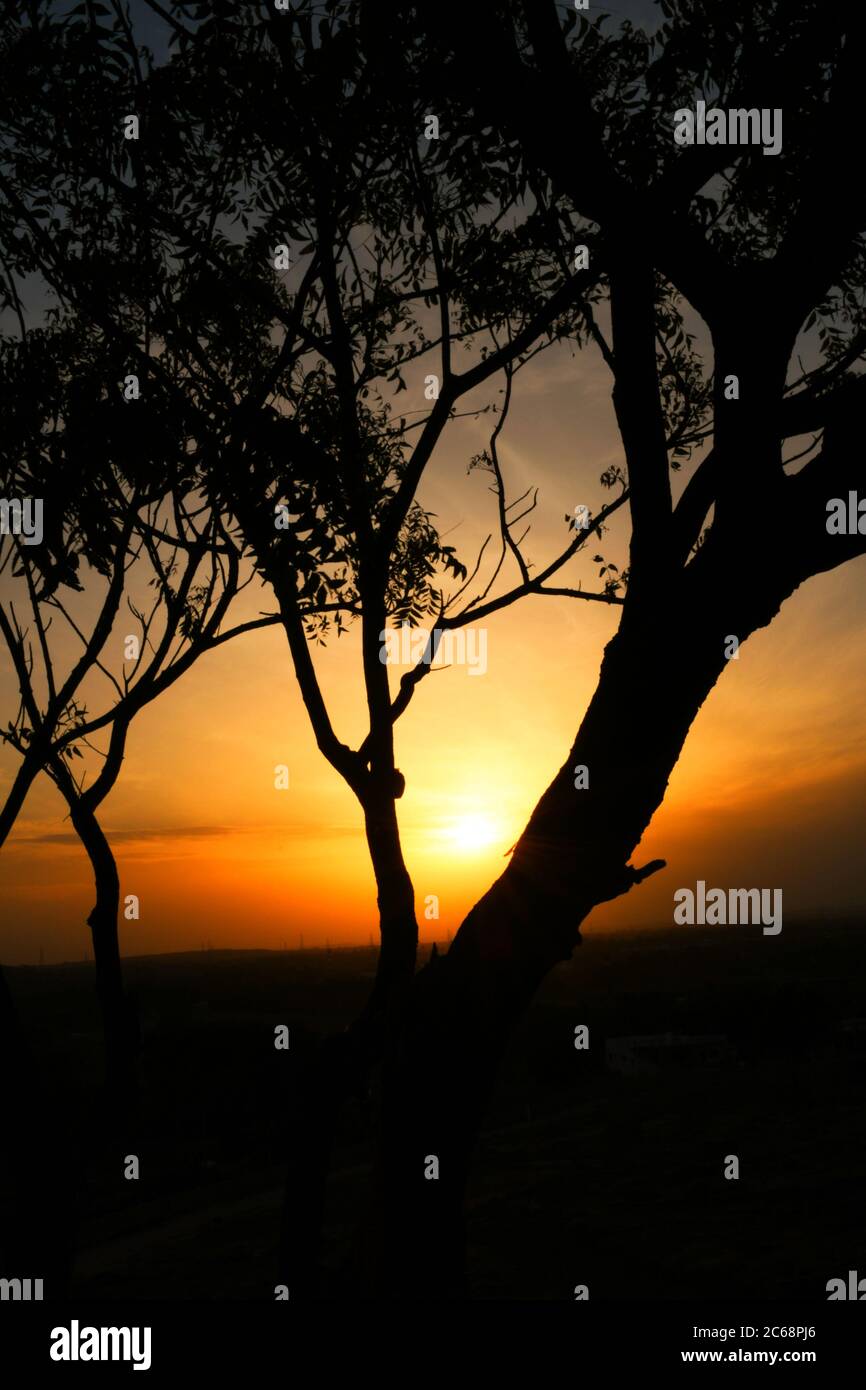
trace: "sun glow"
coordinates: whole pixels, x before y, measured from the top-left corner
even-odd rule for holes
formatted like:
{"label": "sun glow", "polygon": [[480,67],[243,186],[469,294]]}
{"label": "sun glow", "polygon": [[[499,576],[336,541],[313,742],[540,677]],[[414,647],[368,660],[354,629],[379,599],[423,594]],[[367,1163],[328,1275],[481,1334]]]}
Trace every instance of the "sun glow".
{"label": "sun glow", "polygon": [[482,813],[472,813],[459,816],[448,829],[446,833],[448,841],[451,847],[467,852],[472,852],[485,849],[493,845],[501,838],[502,828],[493,818]]}

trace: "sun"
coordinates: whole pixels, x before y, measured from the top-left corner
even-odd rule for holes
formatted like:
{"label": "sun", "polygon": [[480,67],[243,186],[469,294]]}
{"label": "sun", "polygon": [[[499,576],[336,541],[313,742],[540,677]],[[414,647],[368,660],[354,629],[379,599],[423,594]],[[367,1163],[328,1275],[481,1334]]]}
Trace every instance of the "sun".
{"label": "sun", "polygon": [[460,816],[454,820],[446,832],[448,840],[453,848],[468,852],[485,849],[495,843],[501,836],[501,828],[492,817],[481,813],[473,813]]}

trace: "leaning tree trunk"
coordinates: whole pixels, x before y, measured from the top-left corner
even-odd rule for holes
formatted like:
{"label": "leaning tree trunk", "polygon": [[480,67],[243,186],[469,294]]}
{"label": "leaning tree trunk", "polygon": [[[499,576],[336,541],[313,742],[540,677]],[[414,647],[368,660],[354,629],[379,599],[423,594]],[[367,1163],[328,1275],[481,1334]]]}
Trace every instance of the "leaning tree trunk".
{"label": "leaning tree trunk", "polygon": [[[0,812],[0,848],[4,844],[13,827],[31,786],[40,772],[42,765],[42,744],[35,739],[29,747],[18,769]],[[8,988],[0,966],[0,1038],[11,1037],[17,1026]]]}
{"label": "leaning tree trunk", "polygon": [[[448,954],[418,973],[402,1041],[386,1073],[380,1156],[374,1201],[383,1236],[378,1267],[369,1271],[369,1289],[387,1297],[454,1297],[465,1293],[463,1203],[474,1139],[511,1033],[547,973],[579,944],[579,926],[595,906],[618,896],[663,863],[635,871],[628,862],[661,801],[692,722],[725,665],[725,637],[744,637],[772,619],[785,592],[759,604],[752,592],[726,593],[725,614],[714,596],[699,593],[695,579],[706,567],[703,560],[690,575],[692,598],[655,623],[625,611],[623,624],[605,651],[598,684],[567,761],[539,801],[504,873],[465,918]],[[588,768],[588,788],[576,789],[575,768]]]}

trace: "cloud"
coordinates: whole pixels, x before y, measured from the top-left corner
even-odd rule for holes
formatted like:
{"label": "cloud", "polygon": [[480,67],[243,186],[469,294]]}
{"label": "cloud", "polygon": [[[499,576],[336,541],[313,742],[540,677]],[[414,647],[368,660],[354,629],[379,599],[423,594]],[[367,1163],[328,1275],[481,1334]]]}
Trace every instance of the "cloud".
{"label": "cloud", "polygon": [[[168,838],[193,838],[219,836],[238,832],[239,827],[216,826],[181,826],[149,829],[126,829],[104,828],[104,833],[111,843],[157,840]],[[37,844],[74,845],[79,843],[79,836],[73,832],[56,832],[16,837],[16,844]]]}
{"label": "cloud", "polygon": [[[363,834],[362,825],[327,825],[306,822],[259,825],[172,826],[159,828],[125,829],[103,827],[104,833],[110,844],[164,841],[249,835],[285,835],[327,839],[357,836]],[[76,833],[69,831],[15,836],[15,845],[78,845],[80,841]]]}

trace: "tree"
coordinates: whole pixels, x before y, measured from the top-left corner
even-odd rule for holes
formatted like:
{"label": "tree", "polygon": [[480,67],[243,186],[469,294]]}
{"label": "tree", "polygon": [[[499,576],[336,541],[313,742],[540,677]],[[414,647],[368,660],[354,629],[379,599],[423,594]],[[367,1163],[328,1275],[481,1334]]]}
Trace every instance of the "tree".
{"label": "tree", "polygon": [[[627,471],[631,525],[628,587],[618,632],[605,651],[599,682],[565,763],[540,799],[504,873],[466,917],[447,956],[417,975],[403,1051],[391,1087],[382,1193],[388,1236],[386,1285],[394,1290],[410,1268],[432,1289],[460,1288],[462,1198],[474,1133],[509,1032],[549,970],[574,950],[582,923],[596,905],[626,892],[661,864],[636,869],[628,863],[660,802],[694,717],[725,668],[732,635],[743,645],[806,580],[863,554],[863,535],[832,533],[829,503],[856,488],[860,471],[853,448],[865,390],[857,368],[864,354],[864,201],[850,174],[840,133],[854,120],[864,53],[862,17],[846,13],[830,21],[818,5],[665,3],[665,21],[653,40],[629,24],[607,35],[603,19],[560,22],[554,4],[523,4],[484,4],[468,17],[452,5],[411,9],[410,20],[430,39],[431,77],[472,104],[476,125],[502,129],[527,166],[548,176],[555,191],[595,227],[610,300],[615,405]],[[712,444],[673,504],[670,395],[664,389],[665,354],[659,343],[660,298],[673,289],[700,315],[712,344]],[[784,145],[780,156],[766,159],[760,149],[697,144],[681,151],[671,136],[675,113],[700,99],[723,110],[755,107],[784,111]],[[426,1147],[440,1157],[440,1182],[416,1182],[418,1154]],[[573,767],[588,766],[589,788],[575,791]],[[817,364],[805,373],[795,365],[802,350]],[[574,140],[550,138],[553,130],[577,132]],[[790,442],[811,433],[805,452]],[[380,43],[388,23],[376,12]]]}
{"label": "tree", "polygon": [[[126,24],[100,25],[89,12],[28,28],[14,51],[40,57],[39,69],[15,100],[12,125],[28,154],[26,187],[3,175],[11,208],[27,227],[30,264],[48,277],[112,350],[119,344],[155,390],[160,427],[173,438],[190,438],[199,491],[242,535],[262,576],[274,591],[296,674],[320,749],[359,798],[377,884],[382,946],[376,984],[364,1015],[345,1037],[326,1043],[299,1082],[299,1130],[314,1141],[291,1156],[286,1251],[292,1287],[310,1283],[329,1129],[341,1099],[398,1038],[398,1025],[414,971],[418,936],[412,884],[401,852],[396,808],[404,783],[395,761],[393,727],[430,664],[422,658],[392,699],[382,648],[387,622],[435,618],[437,634],[479,621],[527,593],[569,593],[580,599],[616,603],[618,582],[610,577],[601,593],[549,583],[625,502],[620,494],[538,574],[531,574],[514,531],[523,497],[509,503],[496,448],[505,412],[493,428],[489,452],[474,460],[492,479],[501,539],[499,559],[470,596],[483,557],[469,575],[415,498],[423,474],[461,398],[502,373],[507,411],[515,372],[542,346],[567,336],[581,343],[592,336],[593,274],[568,262],[568,234],[554,200],[528,208],[525,189],[498,160],[498,146],[418,149],[427,123],[418,93],[406,85],[391,92],[367,60],[353,8],[336,3],[313,31],[311,5],[279,18],[267,6],[239,19],[232,6],[214,4],[188,29],[186,6],[163,12],[177,37],[177,54],[168,65],[152,67]],[[362,628],[361,686],[370,724],[361,746],[350,749],[333,730],[309,646],[356,616]],[[70,64],[95,74],[88,127],[71,133],[51,123]],[[410,365],[427,357],[436,368],[433,406],[397,418],[395,403]],[[49,169],[61,171],[52,186],[71,276],[33,211]],[[115,118],[121,103],[140,115],[139,140],[128,157]],[[494,588],[507,559],[520,577],[510,589]],[[52,53],[57,75],[44,90],[45,50]],[[83,205],[80,190],[97,187],[105,195]],[[455,358],[472,348],[471,366],[459,373]],[[485,222],[491,193],[497,216]]]}
{"label": "tree", "polygon": [[[230,360],[256,371],[232,376],[231,389],[187,360],[179,388],[195,387],[198,409],[217,427],[205,487],[229,509],[275,594],[296,675],[319,748],[359,799],[376,881],[382,943],[375,987],[363,1015],[345,1035],[327,1041],[298,1079],[295,1147],[290,1157],[282,1273],[297,1295],[315,1284],[315,1256],[330,1133],[340,1103],[395,1042],[415,967],[418,937],[413,887],[400,845],[397,805],[404,783],[395,758],[394,725],[430,664],[422,659],[391,698],[382,640],[389,622],[432,620],[438,633],[480,621],[526,593],[567,592],[583,600],[617,601],[613,578],[601,593],[549,583],[624,502],[620,495],[539,574],[531,576],[513,532],[520,498],[509,504],[495,446],[505,417],[493,429],[489,453],[477,460],[493,477],[501,544],[499,560],[475,597],[466,598],[467,570],[440,540],[415,495],[459,401],[501,372],[507,409],[514,374],[538,348],[567,335],[582,343],[593,335],[593,275],[571,265],[569,233],[554,199],[527,206],[526,189],[498,159],[498,143],[462,140],[456,148],[423,138],[428,122],[418,89],[384,82],[369,60],[352,6],[332,5],[313,31],[311,5],[280,16],[261,6],[254,21],[216,4],[194,29],[186,28],[184,6],[175,7],[178,56],[156,79],[160,98],[151,102],[185,130],[185,147],[173,165],[160,158],[160,190],[147,211],[186,273],[164,298],[163,331],[174,346],[194,340],[210,363],[223,360],[213,346],[215,301],[236,315],[252,306],[271,315],[271,342]],[[313,594],[331,601],[337,633],[343,619],[358,618],[362,634],[361,686],[370,724],[360,747],[350,749],[333,728],[310,648],[326,629],[304,621],[303,602]],[[398,398],[412,364],[426,360],[435,395],[432,407],[397,416]],[[508,589],[493,589],[506,558],[518,566],[519,581]],[[216,166],[226,173],[218,187],[200,173]],[[177,187],[184,189],[186,218],[174,215]],[[473,349],[468,370],[457,371],[457,353]]]}
{"label": "tree", "polygon": [[[150,65],[127,25],[100,26],[89,13],[39,32],[68,65],[83,47],[106,74],[115,60],[146,135],[127,160],[110,125],[118,94],[94,90],[105,119],[50,150],[70,185],[107,190],[89,215],[147,251],[157,289],[153,351],[142,351],[141,368],[160,382],[165,417],[189,420],[200,492],[238,533],[274,596],[318,747],[358,797],[376,875],[382,942],[376,985],[365,1013],[345,1036],[325,1043],[298,1078],[296,1127],[307,1139],[291,1153],[282,1267],[295,1297],[315,1292],[316,1244],[332,1125],[343,1096],[381,1062],[381,1152],[363,1260],[373,1287],[388,1295],[459,1292],[463,1286],[462,1197],[476,1129],[508,1036],[547,971],[571,954],[586,915],[663,866],[630,864],[698,710],[724,668],[729,636],[745,642],[808,577],[862,552],[860,537],[828,534],[825,502],[848,486],[862,342],[862,257],[856,196],[825,181],[828,124],[850,105],[856,34],[843,49],[843,20],[818,34],[816,6],[781,11],[769,3],[749,23],[727,5],[676,6],[655,42],[628,26],[609,36],[600,23],[560,26],[554,6],[486,4],[468,15],[451,8],[352,6],[236,7],[149,4],[174,34],[172,62]],[[465,625],[525,595],[566,591],[622,606],[622,618],[569,756],[537,805],[504,873],[466,918],[449,952],[416,972],[417,933],[412,882],[400,848],[394,726],[429,667],[423,660],[392,695],[381,646],[390,619]],[[625,460],[602,480],[622,491],[539,575],[524,560],[497,453],[501,413],[480,464],[493,480],[501,555],[467,600],[468,567],[441,542],[416,492],[460,400],[501,373],[508,402],[520,367],[542,346],[562,340],[601,353],[611,372]],[[672,114],[698,92],[740,107],[756,87],[764,105],[786,104],[786,144],[779,158],[672,142]],[[334,730],[316,674],[311,643],[359,618],[368,735],[353,749]],[[633,529],[625,573],[598,592],[548,582],[627,503]],[[109,337],[118,333],[115,306],[97,291],[98,265],[79,255],[72,290],[76,306]],[[439,395],[420,421],[398,413],[397,397],[414,362],[435,355]],[[821,365],[794,381],[788,367],[808,314]],[[684,331],[686,307],[700,314],[715,343],[714,371],[702,373],[697,340]],[[710,431],[714,441],[676,498],[673,476]],[[815,193],[837,192],[832,230],[820,245]],[[579,112],[580,158],[548,135]],[[819,434],[797,472],[782,445],[811,429]],[[449,139],[422,137],[435,110],[448,115]],[[762,342],[745,332],[756,302],[768,321]],[[424,1181],[425,1155],[438,1156],[439,1181]],[[25,141],[44,140],[45,122],[34,119]],[[575,786],[574,766],[589,767],[589,787]],[[518,582],[504,587],[505,561],[517,567]]]}
{"label": "tree", "polygon": [[[6,472],[4,493],[48,498],[49,537],[36,546],[14,534],[0,544],[0,575],[5,571],[5,600],[0,606],[0,627],[18,682],[19,706],[1,737],[21,758],[3,809],[4,839],[22,802],[24,789],[44,770],[60,792],[93,871],[96,901],[89,918],[105,1040],[108,1096],[112,1106],[128,1111],[135,1104],[137,1022],[124,995],[118,937],[120,885],[116,861],[97,814],[121,772],[130,727],[135,716],[188,670],[199,656],[233,637],[274,620],[267,617],[222,630],[230,605],[252,578],[240,579],[240,553],[215,516],[181,484],[166,495],[158,458],[148,461],[150,477],[100,458],[99,414],[113,415],[111,395],[82,391],[84,363],[73,357],[76,403],[58,397],[49,423],[28,399],[34,438],[19,447],[29,467]],[[27,399],[38,335],[31,334],[17,346],[19,375],[13,376],[6,353],[5,384]],[[94,691],[97,675],[111,686],[108,703]],[[82,415],[87,420],[85,458],[78,457]],[[100,578],[106,585],[94,610],[93,600]],[[65,655],[70,639],[80,647],[71,660]],[[103,707],[89,712],[91,699]]]}
{"label": "tree", "polygon": [[[90,916],[97,993],[104,1034],[106,1082],[99,1132],[113,1146],[135,1132],[138,1096],[138,1024],[136,1004],[124,990],[118,935],[120,881],[111,843],[100,821],[101,806],[119,778],[131,723],[137,714],[176,682],[202,654],[237,636],[276,621],[269,615],[225,627],[230,607],[254,576],[241,577],[240,548],[194,489],[185,436],[173,439],[159,429],[155,403],[125,402],[116,377],[116,344],[97,341],[71,313],[53,327],[28,326],[22,312],[19,333],[0,342],[0,378],[7,407],[1,480],[4,498],[28,499],[41,509],[37,536],[9,527],[0,538],[0,629],[18,685],[19,705],[0,736],[20,759],[0,814],[0,844],[6,839],[33,780],[44,771],[58,787],[92,867],[96,901]],[[10,1089],[0,1166],[4,1172],[3,1268],[37,1267],[53,1297],[68,1278],[69,1232],[60,1195],[65,1193],[67,1222],[75,1179],[71,1170],[48,1203],[52,1155],[65,1146],[4,982],[0,998],[2,1051],[16,1082]],[[17,281],[7,255],[7,294],[17,294]]]}

